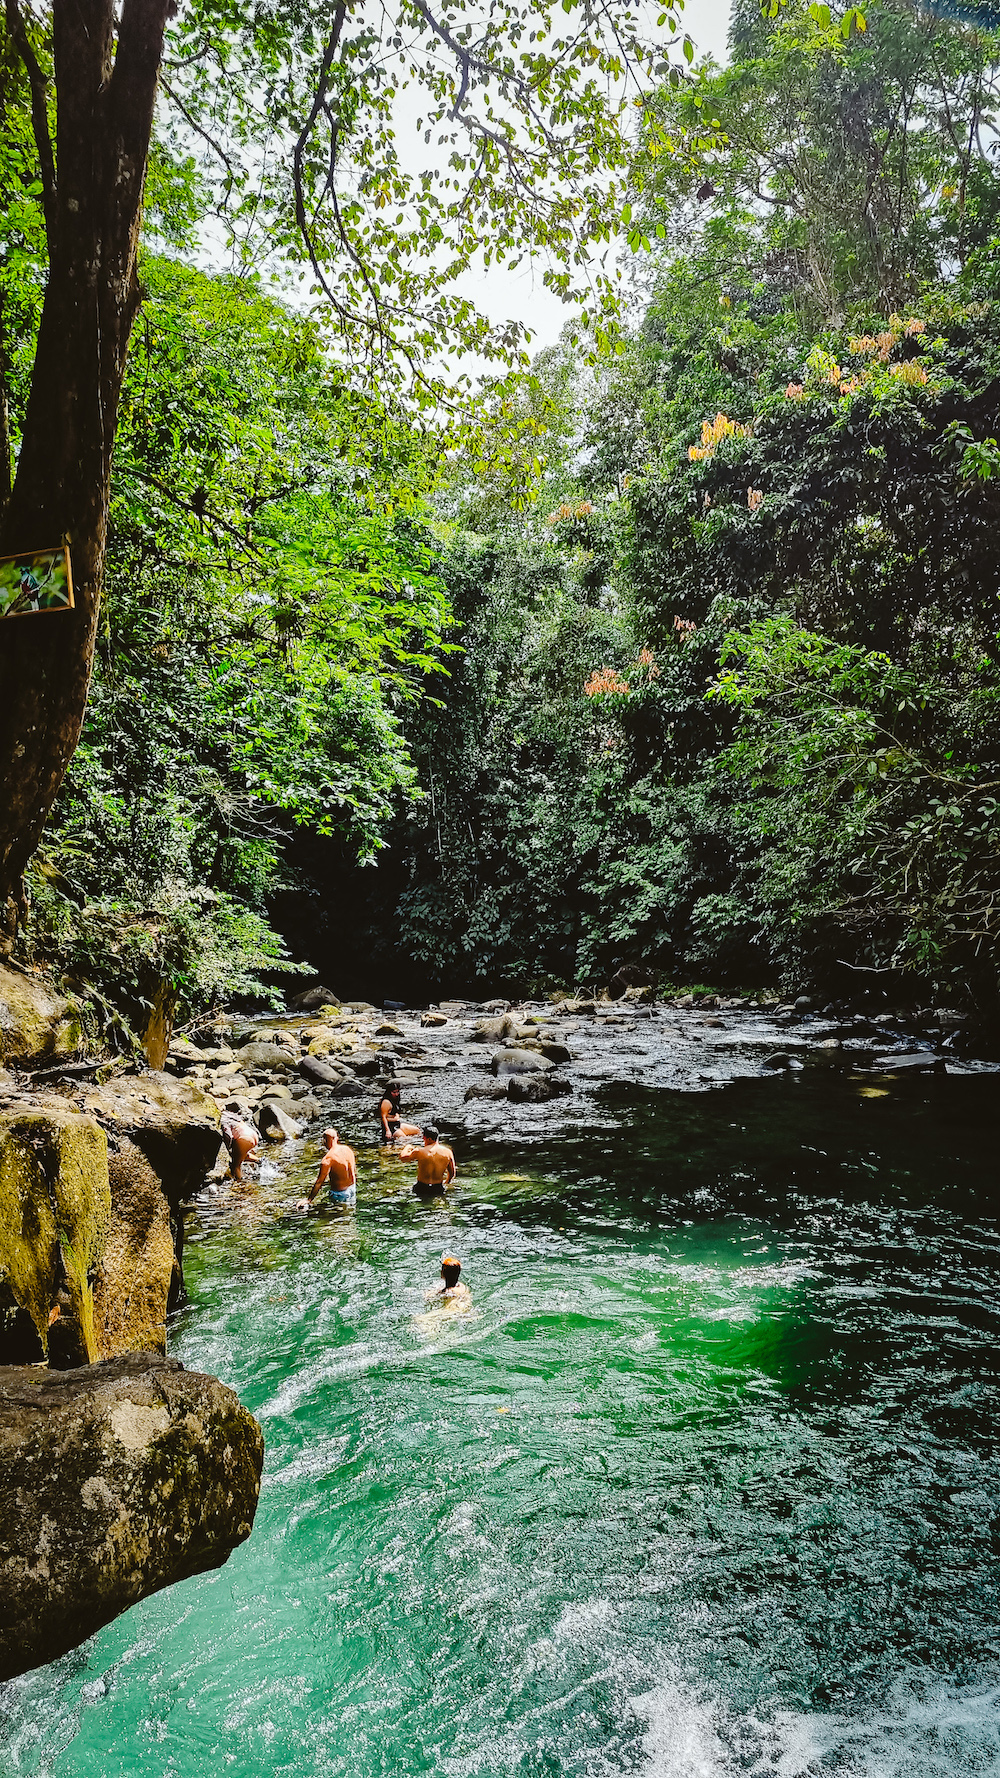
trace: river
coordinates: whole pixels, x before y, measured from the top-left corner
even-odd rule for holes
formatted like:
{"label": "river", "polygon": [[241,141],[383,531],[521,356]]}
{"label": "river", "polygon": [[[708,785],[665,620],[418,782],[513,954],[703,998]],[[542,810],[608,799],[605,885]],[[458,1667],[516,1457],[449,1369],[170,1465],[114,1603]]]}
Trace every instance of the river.
{"label": "river", "polygon": [[[696,1095],[639,1088],[590,1107],[590,1124],[519,1144],[482,1130],[456,1138],[461,1178],[448,1203],[416,1201],[403,1168],[362,1146],[358,1211],[303,1219],[290,1205],[316,1162],[294,1147],[265,1162],[261,1183],[205,1197],[185,1257],[189,1298],[172,1331],[172,1352],[231,1383],[264,1425],[267,1469],[254,1536],[222,1569],[147,1600],[69,1656],[0,1690],[1,1770],[66,1778],[305,1778],[435,1773],[443,1778],[644,1775],[648,1778],[981,1778],[1000,1774],[997,1077],[931,1076],[872,1087],[845,1073],[808,1069]],[[473,1300],[470,1314],[428,1313],[424,1299],[446,1247],[461,1254]]]}

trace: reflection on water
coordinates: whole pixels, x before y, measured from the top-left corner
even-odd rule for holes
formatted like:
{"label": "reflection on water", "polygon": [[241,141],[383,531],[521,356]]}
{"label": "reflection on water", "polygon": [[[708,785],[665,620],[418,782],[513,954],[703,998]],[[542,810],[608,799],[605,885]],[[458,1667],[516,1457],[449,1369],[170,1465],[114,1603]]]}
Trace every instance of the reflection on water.
{"label": "reflection on water", "polygon": [[[594,1128],[524,1151],[459,1141],[459,1186],[447,1199],[415,1200],[406,1166],[362,1152],[357,1210],[305,1218],[293,1205],[315,1173],[316,1154],[279,1149],[244,1190],[207,1198],[188,1245],[189,1293],[172,1345],[185,1362],[230,1380],[265,1426],[268,1468],[254,1538],[223,1568],[146,1602],[67,1658],[0,1691],[4,1770],[78,1778],[368,1774],[648,1774],[652,1778],[951,1778],[1000,1773],[1000,1627],[997,1620],[998,1231],[994,1083],[988,1078],[914,1080],[867,1100],[849,1080],[808,1075],[738,1086],[705,1100],[639,1093],[614,1107],[615,1130]],[[446,1246],[462,1256],[473,1312],[446,1317],[424,1301]]]}

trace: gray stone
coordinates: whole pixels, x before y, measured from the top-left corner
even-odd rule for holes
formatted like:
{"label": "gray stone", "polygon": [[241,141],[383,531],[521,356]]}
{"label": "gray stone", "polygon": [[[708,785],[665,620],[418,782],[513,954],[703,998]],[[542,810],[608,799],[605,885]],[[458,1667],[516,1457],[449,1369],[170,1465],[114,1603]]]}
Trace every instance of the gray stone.
{"label": "gray stone", "polygon": [[263,1452],[261,1429],[231,1391],[213,1378],[184,1370],[176,1361],[132,1354],[100,1364],[54,1373],[16,1367],[0,1369],[0,1564],[4,1609],[0,1623],[0,1681],[49,1662],[68,1651],[143,1597],[190,1575],[220,1566],[251,1531],[258,1498]]}
{"label": "gray stone", "polygon": [[811,1012],[814,1008],[814,1002],[811,996],[805,995],[800,995],[793,1001],[793,1010],[798,1013],[806,1013]]}
{"label": "gray stone", "polygon": [[296,1067],[298,1058],[291,1048],[276,1043],[259,1041],[244,1045],[239,1051],[239,1064],[243,1069],[255,1072],[276,1070],[282,1072],[292,1070]]}
{"label": "gray stone", "polygon": [[566,1046],[552,1041],[545,1040],[540,1043],[540,1052],[546,1059],[555,1064],[565,1064],[572,1060],[571,1052]]}
{"label": "gray stone", "polygon": [[422,1028],[438,1028],[447,1025],[449,1019],[443,1012],[427,1011],[421,1015],[420,1024]]}
{"label": "gray stone", "polygon": [[465,1090],[464,1101],[468,1102],[479,1099],[488,1100],[506,1100],[508,1095],[507,1084],[498,1080],[474,1082]]}
{"label": "gray stone", "polygon": [[946,1063],[944,1058],[930,1051],[920,1051],[915,1053],[875,1056],[870,1064],[875,1071],[884,1074],[892,1074],[908,1072],[946,1072]]}
{"label": "gray stone", "polygon": [[307,1054],[299,1060],[298,1071],[308,1081],[319,1086],[332,1086],[343,1082],[345,1078],[342,1072],[325,1061]]}
{"label": "gray stone", "polygon": [[504,1050],[495,1054],[491,1061],[492,1072],[498,1076],[508,1076],[548,1072],[557,1065],[538,1052],[518,1048]]}
{"label": "gray stone", "polygon": [[313,1011],[327,1005],[339,1007],[341,1002],[328,988],[318,985],[314,987],[288,997],[287,1004],[291,1009],[299,1011]]}
{"label": "gray stone", "polygon": [[511,1076],[507,1083],[507,1098],[514,1103],[543,1103],[571,1092],[572,1088],[569,1082],[553,1076]]}
{"label": "gray stone", "polygon": [[764,1059],[761,1065],[765,1070],[774,1071],[788,1071],[792,1065],[791,1057],[787,1053],[781,1052],[776,1052]]}
{"label": "gray stone", "polygon": [[280,1107],[273,1102],[265,1099],[260,1106],[257,1115],[258,1126],[267,1140],[276,1142],[295,1140],[301,1133],[301,1126],[287,1115]]}

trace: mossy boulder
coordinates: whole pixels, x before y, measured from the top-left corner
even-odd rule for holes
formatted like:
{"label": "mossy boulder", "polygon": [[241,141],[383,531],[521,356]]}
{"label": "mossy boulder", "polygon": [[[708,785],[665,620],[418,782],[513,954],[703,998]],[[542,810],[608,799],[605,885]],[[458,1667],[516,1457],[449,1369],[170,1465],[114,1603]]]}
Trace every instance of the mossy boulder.
{"label": "mossy boulder", "polygon": [[72,1004],[49,983],[0,964],[0,1067],[37,1065],[48,1059],[72,1056],[80,1047],[82,1034],[79,1018]]}
{"label": "mossy boulder", "polygon": [[177,1362],[134,1354],[102,1364],[58,1373],[0,1368],[0,1584],[5,1606],[0,1618],[0,1681],[58,1658],[140,1599],[176,1581],[220,1565],[250,1533],[258,1501],[264,1442],[258,1425],[232,1392],[215,1378],[185,1371]]}
{"label": "mossy boulder", "polygon": [[69,1111],[24,1111],[0,1114],[0,1356],[7,1362],[33,1362],[47,1357],[60,1368],[91,1362],[102,1354],[94,1313],[92,1280],[105,1249],[111,1218],[107,1138],[94,1120]]}

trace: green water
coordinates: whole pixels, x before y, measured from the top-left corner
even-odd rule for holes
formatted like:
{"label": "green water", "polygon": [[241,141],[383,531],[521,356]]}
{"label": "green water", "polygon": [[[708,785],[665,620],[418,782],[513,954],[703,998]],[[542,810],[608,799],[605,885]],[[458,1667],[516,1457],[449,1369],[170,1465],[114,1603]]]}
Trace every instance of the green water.
{"label": "green water", "polygon": [[[415,1201],[400,1168],[362,1152],[358,1211],[304,1220],[287,1208],[307,1173],[302,1161],[243,1195],[212,1199],[192,1228],[186,1262],[189,1298],[171,1337],[177,1356],[230,1382],[264,1424],[267,1470],[254,1537],[222,1569],[145,1602],[69,1657],[0,1691],[0,1771],[74,1778],[181,1778],[442,1773],[447,1778],[638,1773],[660,1777],[962,1778],[1000,1774],[998,1358],[997,1081],[987,1077],[909,1082],[878,1098],[820,1073],[737,1085],[700,1098],[638,1093],[606,1110],[612,1126],[518,1151],[459,1140],[460,1184],[448,1203]],[[474,1298],[470,1315],[422,1320],[443,1247],[459,1251]]]}

